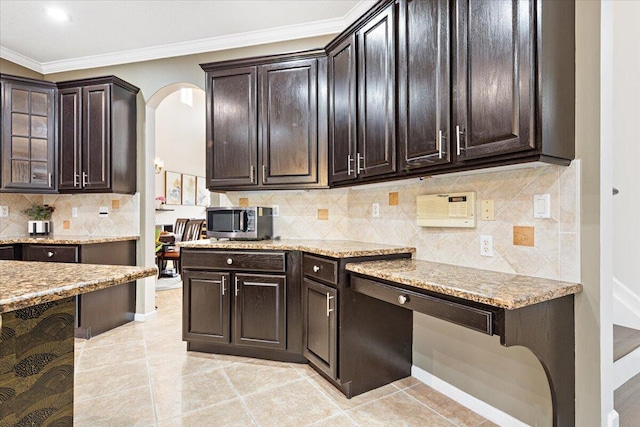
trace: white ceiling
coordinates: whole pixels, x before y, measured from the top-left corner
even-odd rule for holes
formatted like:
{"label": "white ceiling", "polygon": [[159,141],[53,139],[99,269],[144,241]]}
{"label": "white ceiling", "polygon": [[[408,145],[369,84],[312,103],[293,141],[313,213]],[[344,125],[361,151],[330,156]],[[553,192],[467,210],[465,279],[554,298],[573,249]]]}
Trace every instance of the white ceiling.
{"label": "white ceiling", "polygon": [[[160,1],[154,0],[30,1],[0,0],[0,57],[44,74],[184,55],[301,38],[338,33],[344,29],[372,5],[375,0],[258,0]],[[48,17],[47,8],[54,6],[62,9],[72,18],[65,22],[55,22]]]}

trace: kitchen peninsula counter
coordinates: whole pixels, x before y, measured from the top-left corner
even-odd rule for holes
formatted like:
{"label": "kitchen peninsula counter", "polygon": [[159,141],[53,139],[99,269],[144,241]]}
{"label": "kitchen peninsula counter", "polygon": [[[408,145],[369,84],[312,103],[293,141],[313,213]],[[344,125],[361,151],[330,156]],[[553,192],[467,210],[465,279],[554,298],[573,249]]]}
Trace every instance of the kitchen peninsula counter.
{"label": "kitchen peninsula counter", "polygon": [[97,236],[75,235],[57,235],[54,234],[46,236],[36,236],[22,235],[6,236],[0,237],[0,245],[23,244],[44,244],[67,245],[77,245],[94,244],[127,241],[136,241],[140,239],[140,237],[135,235],[115,236]]}
{"label": "kitchen peninsula counter", "polygon": [[219,249],[242,250],[267,250],[298,251],[335,258],[347,258],[408,253],[414,254],[416,249],[412,247],[395,246],[383,244],[341,240],[303,240],[293,239],[250,241],[208,240],[177,243],[180,247],[195,249]]}
{"label": "kitchen peninsula counter", "polygon": [[60,427],[73,426],[74,340],[74,320],[76,312],[75,296],[111,287],[137,279],[156,275],[156,267],[149,268],[128,266],[31,262],[19,261],[0,261],[0,275],[2,282],[0,289],[0,389],[3,395],[0,425],[30,426],[55,425]]}

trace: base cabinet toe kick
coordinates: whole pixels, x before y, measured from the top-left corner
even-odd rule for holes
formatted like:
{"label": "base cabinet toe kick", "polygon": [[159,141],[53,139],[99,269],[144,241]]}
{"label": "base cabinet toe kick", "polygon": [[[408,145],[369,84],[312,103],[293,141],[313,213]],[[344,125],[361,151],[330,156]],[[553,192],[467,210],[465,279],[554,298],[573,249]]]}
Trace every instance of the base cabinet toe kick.
{"label": "base cabinet toe kick", "polygon": [[544,368],[550,388],[553,408],[553,425],[557,427],[574,426],[575,422],[575,349],[574,294],[567,295],[514,309],[501,308],[447,295],[437,293],[394,282],[387,281],[350,272],[350,289],[355,293],[364,295],[405,309],[422,313],[490,335],[498,335],[503,346],[522,346],[528,348],[538,359]]}

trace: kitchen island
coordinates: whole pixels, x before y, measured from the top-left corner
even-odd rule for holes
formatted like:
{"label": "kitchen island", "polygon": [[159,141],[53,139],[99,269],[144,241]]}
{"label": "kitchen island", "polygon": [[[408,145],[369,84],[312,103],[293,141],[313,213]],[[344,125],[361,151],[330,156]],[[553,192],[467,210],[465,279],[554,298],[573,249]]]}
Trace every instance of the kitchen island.
{"label": "kitchen island", "polygon": [[157,274],[157,268],[84,264],[26,262],[21,261],[0,261],[0,275],[2,282],[0,289],[0,426],[38,426],[42,425],[73,426],[74,323],[76,309],[75,296],[112,287]]}

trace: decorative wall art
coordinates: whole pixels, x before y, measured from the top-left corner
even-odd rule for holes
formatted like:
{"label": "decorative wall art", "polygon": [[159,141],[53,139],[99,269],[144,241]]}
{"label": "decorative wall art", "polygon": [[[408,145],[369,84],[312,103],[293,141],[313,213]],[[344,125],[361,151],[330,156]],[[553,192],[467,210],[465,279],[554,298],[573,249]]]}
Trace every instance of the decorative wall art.
{"label": "decorative wall art", "polygon": [[201,206],[210,206],[210,193],[206,187],[206,182],[205,177],[197,176],[197,181],[196,205]]}
{"label": "decorative wall art", "polygon": [[166,205],[180,205],[182,202],[182,174],[174,172],[166,171],[165,174],[165,189]]}
{"label": "decorative wall art", "polygon": [[196,176],[192,175],[184,174],[182,176],[182,205],[189,206],[194,206],[196,203]]}

